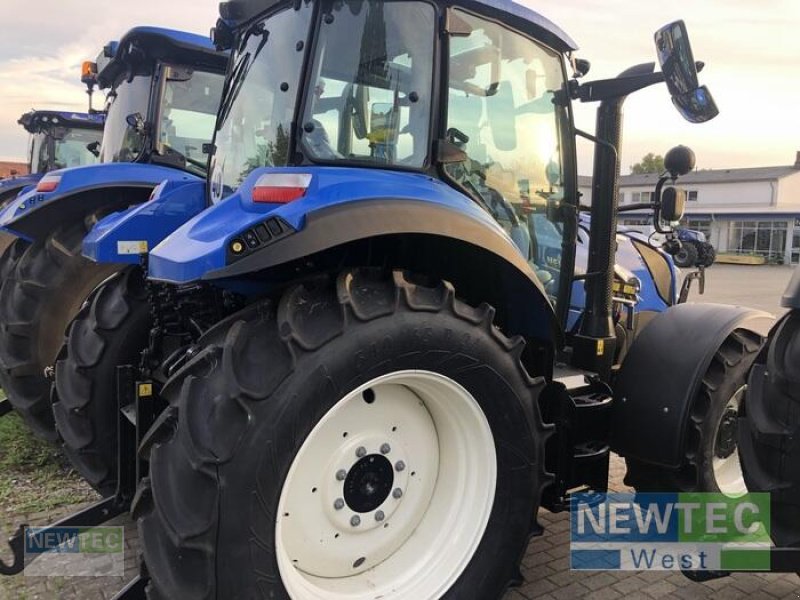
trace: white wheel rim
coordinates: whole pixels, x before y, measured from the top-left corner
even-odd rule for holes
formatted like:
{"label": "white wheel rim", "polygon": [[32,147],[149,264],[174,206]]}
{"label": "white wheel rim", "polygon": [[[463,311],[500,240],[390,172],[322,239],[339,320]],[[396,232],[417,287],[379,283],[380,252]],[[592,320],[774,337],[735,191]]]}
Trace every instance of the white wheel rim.
{"label": "white wheel rim", "polygon": [[[487,418],[473,396],[455,381],[436,373],[424,371],[399,371],[374,379],[345,396],[316,424],[293,461],[282,489],[276,522],[276,554],[283,583],[292,600],[318,600],[397,599],[432,600],[440,598],[465,570],[484,535],[494,502],[498,463],[493,438]],[[391,490],[382,502],[388,479],[386,465],[391,467]]]}
{"label": "white wheel rim", "polygon": [[715,429],[712,467],[715,480],[721,492],[729,496],[740,496],[747,493],[747,488],[745,483],[740,461],[738,445],[728,456],[722,457],[717,456],[717,443],[723,419],[731,412],[738,413],[740,407],[748,386],[742,386],[735,393],[726,406],[720,422]]}

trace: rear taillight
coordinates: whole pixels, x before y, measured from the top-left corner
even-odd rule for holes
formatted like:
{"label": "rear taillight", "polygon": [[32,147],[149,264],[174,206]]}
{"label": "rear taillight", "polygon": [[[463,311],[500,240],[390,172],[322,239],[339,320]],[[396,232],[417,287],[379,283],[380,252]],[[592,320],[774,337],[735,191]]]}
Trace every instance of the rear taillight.
{"label": "rear taillight", "polygon": [[38,183],[36,189],[37,192],[51,192],[55,190],[58,186],[60,182],[61,176],[57,175],[45,175]]}
{"label": "rear taillight", "polygon": [[283,204],[302,198],[305,194],[312,180],[312,175],[308,174],[288,173],[272,173],[263,175],[259,178],[253,188],[252,195],[253,202]]}

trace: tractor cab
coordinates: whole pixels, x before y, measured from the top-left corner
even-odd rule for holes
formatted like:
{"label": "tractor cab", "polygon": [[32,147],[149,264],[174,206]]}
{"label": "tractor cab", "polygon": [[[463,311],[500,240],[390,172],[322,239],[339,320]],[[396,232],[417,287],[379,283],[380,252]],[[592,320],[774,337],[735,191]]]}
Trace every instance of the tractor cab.
{"label": "tractor cab", "polygon": [[203,38],[192,34],[152,27],[138,27],[131,30],[119,41],[106,45],[95,63],[84,64],[83,81],[94,78],[100,90],[106,90],[106,124],[102,144],[94,148],[101,162],[150,162],[179,168],[204,176],[207,159],[204,148],[211,136],[227,63],[226,55],[219,53]]}
{"label": "tractor cab", "polygon": [[18,121],[30,135],[28,150],[29,172],[33,174],[42,174],[52,170],[96,163],[97,159],[87,148],[89,144],[99,143],[102,138],[104,115],[54,111],[34,111],[23,114]]}
{"label": "tractor cab", "polygon": [[[493,217],[535,273],[554,305],[559,297],[560,264],[572,265],[573,246],[574,224],[564,226],[564,215],[577,213],[577,191],[571,116],[568,103],[554,101],[568,83],[566,54],[575,48],[574,42],[554,24],[517,4],[508,11],[483,2],[465,2],[462,7],[412,0],[393,2],[224,2],[221,18],[213,34],[217,46],[234,50],[218,121],[210,167],[209,196],[216,203],[233,194],[253,171],[266,167],[335,168],[356,168],[406,174],[405,181],[420,182],[420,177],[435,178]],[[550,255],[558,251],[558,264]]]}

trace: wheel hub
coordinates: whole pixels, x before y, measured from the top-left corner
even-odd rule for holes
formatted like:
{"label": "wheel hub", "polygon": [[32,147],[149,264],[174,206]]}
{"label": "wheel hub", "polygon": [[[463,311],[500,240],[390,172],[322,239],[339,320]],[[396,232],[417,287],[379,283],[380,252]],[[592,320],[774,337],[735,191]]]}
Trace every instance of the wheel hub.
{"label": "wheel hub", "polygon": [[394,482],[394,472],[392,464],[385,456],[378,454],[372,454],[359,460],[350,471],[344,483],[344,499],[347,506],[353,511],[359,513],[368,513],[374,511],[384,503],[391,493]]}
{"label": "wheel hub", "polygon": [[721,420],[715,444],[715,456],[722,459],[730,457],[736,451],[737,443],[738,411],[728,407]]}

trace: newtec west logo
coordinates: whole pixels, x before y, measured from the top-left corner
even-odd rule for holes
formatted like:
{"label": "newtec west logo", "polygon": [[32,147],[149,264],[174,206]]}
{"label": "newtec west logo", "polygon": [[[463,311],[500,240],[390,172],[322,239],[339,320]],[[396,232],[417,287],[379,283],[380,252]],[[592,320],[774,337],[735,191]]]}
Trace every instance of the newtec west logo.
{"label": "newtec west logo", "polygon": [[621,493],[617,494],[577,494],[573,499],[571,510],[571,565],[573,569],[586,570],[739,570],[768,571],[770,567],[770,506],[768,494],[749,494],[735,498],[709,493]]}

